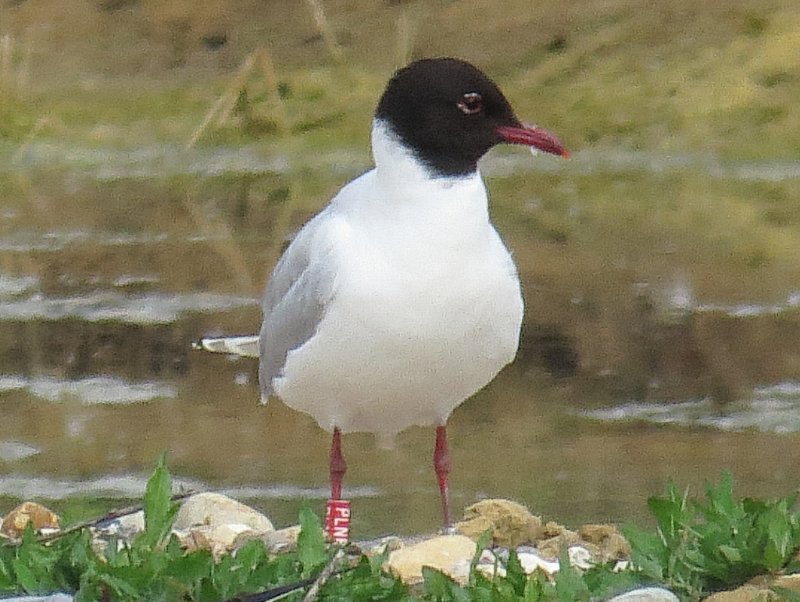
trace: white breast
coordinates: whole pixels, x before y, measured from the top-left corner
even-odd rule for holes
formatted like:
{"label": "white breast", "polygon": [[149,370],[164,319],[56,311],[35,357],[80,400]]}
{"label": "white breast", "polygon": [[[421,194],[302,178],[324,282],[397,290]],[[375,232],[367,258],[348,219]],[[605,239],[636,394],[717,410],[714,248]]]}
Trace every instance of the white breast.
{"label": "white breast", "polygon": [[510,256],[488,219],[487,199],[480,175],[455,180],[429,179],[411,157],[394,157],[389,170],[382,152],[397,153],[390,140],[377,140],[373,139],[378,167],[344,188],[327,210],[326,222],[319,235],[333,238],[331,261],[336,274],[335,293],[313,338],[289,353],[281,376],[272,380],[276,392],[289,406],[312,415],[323,428],[394,434],[412,425],[443,424],[454,408],[489,382],[516,354],[523,309],[518,278]]}

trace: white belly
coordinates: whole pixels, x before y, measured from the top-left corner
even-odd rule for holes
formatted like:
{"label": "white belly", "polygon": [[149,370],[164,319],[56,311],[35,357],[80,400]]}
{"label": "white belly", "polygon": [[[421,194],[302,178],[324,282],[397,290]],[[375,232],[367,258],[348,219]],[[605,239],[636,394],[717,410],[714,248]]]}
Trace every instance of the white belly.
{"label": "white belly", "polygon": [[414,267],[390,265],[381,257],[370,266],[360,265],[357,271],[342,270],[340,286],[315,335],[299,348],[289,352],[282,375],[272,381],[276,392],[290,407],[309,414],[327,431],[337,426],[345,432],[361,431],[391,435],[413,425],[443,424],[455,407],[487,384],[516,354],[523,311],[519,282],[508,253],[493,230],[482,253],[465,257],[451,256],[444,262],[418,257]]}

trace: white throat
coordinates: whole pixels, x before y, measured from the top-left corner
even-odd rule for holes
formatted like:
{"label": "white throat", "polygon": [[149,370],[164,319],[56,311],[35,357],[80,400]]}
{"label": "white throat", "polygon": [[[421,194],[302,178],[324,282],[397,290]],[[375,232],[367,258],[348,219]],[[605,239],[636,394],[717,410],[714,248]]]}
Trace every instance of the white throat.
{"label": "white throat", "polygon": [[375,172],[382,189],[388,194],[386,200],[399,209],[405,207],[410,210],[420,211],[421,216],[450,212],[468,215],[483,222],[488,222],[488,200],[482,179],[478,171],[464,176],[443,177],[434,175],[398,137],[384,121],[377,119],[373,123],[371,136],[373,157],[375,162]]}

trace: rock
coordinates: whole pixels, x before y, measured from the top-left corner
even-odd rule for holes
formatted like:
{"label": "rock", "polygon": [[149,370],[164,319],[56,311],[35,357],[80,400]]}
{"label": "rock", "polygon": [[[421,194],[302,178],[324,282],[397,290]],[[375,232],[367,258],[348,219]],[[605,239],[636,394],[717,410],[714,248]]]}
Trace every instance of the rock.
{"label": "rock", "polygon": [[[545,530],[547,534],[557,533],[539,542],[537,546],[540,554],[545,558],[552,560],[557,560],[560,556],[560,551],[562,546],[570,546],[583,544],[577,533],[559,525],[557,530],[553,528],[554,523],[548,523],[548,529]],[[591,546],[591,544],[586,544],[585,548]]]}
{"label": "rock", "polygon": [[615,596],[606,602],[680,602],[678,597],[673,593],[667,589],[655,587],[646,587],[637,589]]}
{"label": "rock", "polygon": [[540,569],[549,575],[552,575],[559,570],[559,562],[545,559],[536,552],[524,552],[518,552],[518,557],[523,568],[527,574],[532,574],[535,570]]}
{"label": "rock", "polygon": [[567,551],[570,565],[582,570],[587,570],[597,563],[595,561],[596,552],[588,548],[584,545],[570,545]]}
{"label": "rock", "polygon": [[548,521],[543,528],[543,533],[541,539],[548,539],[567,534],[571,534],[575,532],[570,531],[563,526],[553,521]]}
{"label": "rock", "polygon": [[245,535],[249,535],[251,539],[259,535],[248,526],[243,524],[230,523],[213,526],[209,525],[198,525],[186,530],[174,530],[173,532],[187,551],[204,550],[210,550],[216,559],[233,550],[238,540]]}
{"label": "rock", "polygon": [[212,528],[209,534],[211,541],[218,547],[222,547],[226,550],[232,549],[235,541],[245,535],[251,535],[257,533],[247,525],[234,523],[219,525]]}
{"label": "rock", "polygon": [[493,578],[497,576],[502,577],[506,575],[506,570],[505,565],[508,559],[508,550],[504,548],[497,548],[493,549],[483,549],[476,565],[476,570],[480,571],[489,578]]}
{"label": "rock", "polygon": [[457,531],[471,538],[476,541],[487,529],[491,529],[494,544],[509,547],[515,547],[521,544],[536,542],[543,534],[542,522],[540,518],[531,514],[525,507],[517,503],[502,499],[487,499],[476,503],[466,509],[464,515],[464,520],[456,525]]}
{"label": "rock", "polygon": [[296,525],[277,530],[259,533],[254,531],[247,531],[242,533],[236,537],[232,545],[234,551],[240,548],[249,541],[253,539],[259,539],[263,541],[271,554],[280,554],[295,551],[297,547],[297,542],[300,531],[300,526]]}
{"label": "rock", "polygon": [[207,492],[194,495],[185,500],[177,514],[172,528],[179,530],[185,530],[198,525],[206,525],[214,527],[224,524],[237,524],[244,525],[259,533],[273,531],[274,527],[268,518],[259,512],[229,497],[217,493]]}
{"label": "rock", "polygon": [[373,556],[401,549],[405,545],[402,539],[398,536],[390,535],[368,542],[359,542],[359,546],[367,556]]}
{"label": "rock", "polygon": [[760,575],[752,579],[746,584],[733,590],[717,592],[705,598],[703,602],[749,602],[755,600],[762,602],[778,601],[785,599],[769,588],[776,587],[783,588],[797,592],[800,591],[800,574],[791,574],[775,577],[764,575]]}
{"label": "rock", "polygon": [[600,557],[596,560],[603,562],[625,559],[630,558],[630,545],[626,538],[620,533],[616,526],[608,524],[588,524],[579,528],[578,535],[582,541],[592,544],[598,548]]}
{"label": "rock", "polygon": [[407,584],[416,584],[422,582],[422,566],[432,567],[464,582],[465,577],[463,569],[465,560],[468,566],[476,551],[476,544],[469,538],[462,535],[445,535],[401,548],[390,553],[389,557],[384,565],[384,569],[399,577]]}
{"label": "rock", "polygon": [[800,574],[792,574],[788,575],[784,575],[776,578],[772,584],[772,586],[780,587],[788,589],[795,591],[800,592]]}
{"label": "rock", "polygon": [[137,512],[121,516],[104,524],[98,528],[98,532],[104,536],[116,536],[123,540],[128,541],[132,540],[134,536],[143,531],[145,527],[144,513],[142,509]]}
{"label": "rock", "polygon": [[734,590],[715,593],[704,599],[704,602],[750,602],[757,600],[760,602],[767,602],[771,600],[778,600],[781,598],[772,591],[751,585],[744,585]]}
{"label": "rock", "polygon": [[32,523],[34,530],[41,533],[44,530],[59,530],[60,526],[58,516],[46,507],[34,502],[24,502],[7,514],[0,527],[0,533],[8,537],[15,538],[21,537],[28,523]]}
{"label": "rock", "polygon": [[200,525],[187,529],[180,529],[182,530],[173,529],[172,533],[176,536],[181,544],[182,548],[188,552],[192,552],[198,550],[210,550],[212,546],[209,536],[212,527],[205,525]]}
{"label": "rock", "polygon": [[[507,572],[506,567],[509,557],[508,550],[504,548],[498,549],[484,549],[475,568],[489,577],[500,576],[505,576]],[[551,576],[559,570],[559,562],[545,559],[541,557],[536,549],[528,546],[520,546],[517,550],[517,556],[524,571],[529,575],[539,568]]]}
{"label": "rock", "polygon": [[71,602],[76,598],[74,598],[68,594],[50,594],[46,596],[19,596],[15,598],[2,598],[3,602]]}

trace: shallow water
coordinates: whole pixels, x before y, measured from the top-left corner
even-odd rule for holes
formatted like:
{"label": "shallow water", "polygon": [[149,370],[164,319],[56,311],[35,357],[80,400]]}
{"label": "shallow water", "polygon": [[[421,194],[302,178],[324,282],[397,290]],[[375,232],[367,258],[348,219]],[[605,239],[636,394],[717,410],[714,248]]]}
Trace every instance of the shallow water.
{"label": "shallow water", "polygon": [[[527,314],[519,358],[486,389],[457,409],[449,424],[453,461],[452,494],[455,511],[487,495],[513,498],[550,518],[567,523],[642,520],[647,496],[662,492],[669,477],[695,488],[729,468],[741,495],[781,495],[795,489],[800,423],[800,280],[779,238],[740,249],[736,232],[724,236],[716,230],[714,202],[760,203],[758,185],[796,187],[797,164],[726,165],[689,158],[579,154],[569,165],[523,155],[497,155],[485,165],[497,224],[515,255],[525,287]],[[158,455],[165,450],[175,479],[187,488],[223,490],[255,505],[283,524],[293,520],[303,499],[320,511],[327,492],[327,436],[308,418],[275,403],[259,407],[256,363],[191,351],[191,342],[204,335],[245,334],[258,330],[258,298],[268,270],[288,236],[342,183],[366,165],[366,157],[309,158],[320,180],[309,184],[307,169],[256,148],[200,150],[184,155],[177,149],[145,149],[138,153],[62,151],[46,143],[31,146],[1,173],[4,196],[0,224],[0,496],[57,500],[78,496],[137,498]],[[378,449],[370,435],[345,435],[346,495],[353,498],[356,534],[432,531],[438,524],[437,492],[431,466],[432,429],[409,429],[391,450]],[[689,224],[676,202],[711,208]]]}

